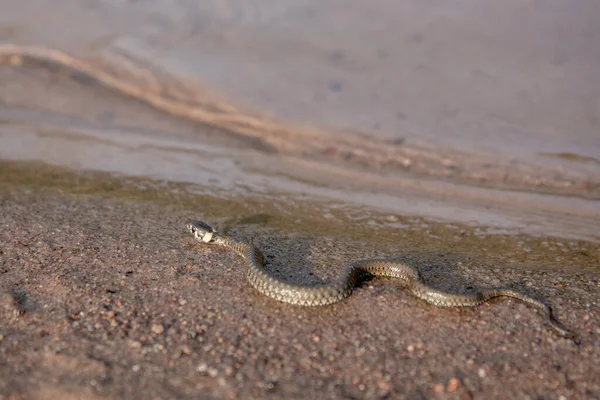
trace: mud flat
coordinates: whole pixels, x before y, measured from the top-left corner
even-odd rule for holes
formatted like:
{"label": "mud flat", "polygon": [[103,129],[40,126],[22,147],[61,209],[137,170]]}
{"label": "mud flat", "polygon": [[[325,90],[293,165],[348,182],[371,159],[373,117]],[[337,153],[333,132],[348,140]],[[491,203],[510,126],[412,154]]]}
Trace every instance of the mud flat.
{"label": "mud flat", "polygon": [[[304,199],[195,194],[184,185],[72,170],[33,163],[1,162],[0,175],[0,395],[9,399],[48,398],[417,398],[600,398],[600,365],[599,248],[591,242],[505,234],[468,226],[345,208],[331,209],[328,204]],[[457,292],[480,286],[508,286],[549,301],[560,320],[579,335],[577,342],[557,337],[537,311],[517,301],[501,300],[468,310],[434,308],[407,294],[392,280],[379,279],[364,283],[349,299],[333,306],[315,309],[294,307],[273,301],[255,292],[245,280],[243,261],[231,252],[196,244],[182,226],[187,218],[203,218],[233,235],[251,239],[266,252],[270,270],[287,280],[311,284],[334,278],[352,260],[368,258],[399,258],[418,267],[434,287]]]}

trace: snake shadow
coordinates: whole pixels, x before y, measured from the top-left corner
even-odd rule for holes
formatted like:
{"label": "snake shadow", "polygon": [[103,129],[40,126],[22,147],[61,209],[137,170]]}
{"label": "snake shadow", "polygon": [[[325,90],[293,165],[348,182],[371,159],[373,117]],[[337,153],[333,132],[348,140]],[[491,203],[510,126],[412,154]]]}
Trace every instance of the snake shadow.
{"label": "snake shadow", "polygon": [[[481,260],[474,260],[467,256],[455,253],[400,251],[383,253],[371,258],[364,254],[348,255],[339,250],[342,245],[338,241],[328,244],[322,244],[323,239],[310,236],[297,236],[289,237],[263,235],[254,237],[251,241],[264,253],[266,268],[273,275],[286,282],[304,286],[317,286],[338,281],[349,266],[355,262],[369,260],[384,260],[411,265],[421,273],[426,284],[436,289],[453,294],[469,294],[489,288],[502,288],[511,289],[539,300],[550,306],[543,292],[531,287],[526,286],[526,275],[520,280],[514,280],[509,272],[497,274],[491,270],[502,266]],[[397,279],[381,277],[367,277],[355,285],[357,289],[376,282],[401,288],[405,285]],[[495,298],[492,302],[502,301]]]}

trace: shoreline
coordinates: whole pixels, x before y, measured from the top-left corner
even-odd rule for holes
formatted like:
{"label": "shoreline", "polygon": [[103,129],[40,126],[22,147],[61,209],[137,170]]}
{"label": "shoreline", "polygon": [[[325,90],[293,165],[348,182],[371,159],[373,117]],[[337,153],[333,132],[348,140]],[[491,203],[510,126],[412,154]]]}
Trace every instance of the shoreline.
{"label": "shoreline", "polygon": [[[161,112],[137,100],[111,90],[93,80],[90,74],[78,74],[64,66],[39,63],[15,56],[3,59],[12,65],[0,66],[0,82],[6,82],[0,97],[3,106],[0,110],[0,159],[38,161],[74,169],[116,172],[128,176],[146,176],[159,180],[197,184],[200,191],[227,193],[231,191],[241,195],[304,196],[308,199],[361,208],[368,214],[372,210],[403,216],[424,217],[474,226],[493,227],[508,232],[562,237],[566,239],[600,241],[597,228],[600,223],[600,204],[594,183],[583,176],[565,185],[546,185],[543,180],[513,186],[507,177],[534,178],[526,169],[514,175],[508,170],[490,180],[484,176],[492,170],[475,163],[471,172],[483,174],[478,181],[463,180],[453,164],[438,158],[441,173],[421,173],[412,167],[399,169],[381,160],[372,150],[382,144],[372,143],[364,149],[367,138],[359,135],[360,140],[350,147],[362,156],[347,158],[338,151],[346,142],[335,139],[336,148],[329,146],[334,137],[325,132],[314,141],[322,150],[289,150],[297,144],[313,142],[292,126],[286,127],[300,136],[284,141],[287,134],[280,138],[288,150],[248,135],[230,126],[219,126],[210,121],[196,122]],[[151,90],[169,97],[174,104],[181,102],[188,108],[210,108],[210,98],[198,100],[203,94],[193,86],[182,88],[167,77],[150,75],[155,80]],[[400,148],[418,159],[422,154],[425,169],[436,151],[413,148],[410,143],[401,143]],[[122,78],[134,86],[137,78],[149,76],[131,68]],[[224,103],[220,103],[215,112],[244,114]],[[558,176],[551,167],[543,172],[553,179]],[[401,164],[405,157],[398,153],[392,157]],[[562,154],[561,157],[573,161],[573,155]],[[466,163],[470,158],[461,153],[460,159]],[[384,144],[386,148],[397,149],[397,145]],[[592,165],[592,160],[585,160],[584,164]],[[510,164],[518,169],[519,162]]]}
{"label": "shoreline", "polygon": [[[484,225],[445,221],[419,216],[410,216],[341,203],[332,203],[326,199],[311,198],[293,193],[238,192],[227,190],[211,190],[198,184],[179,182],[107,172],[77,170],[35,161],[12,161],[0,160],[0,188],[4,190],[23,188],[42,193],[58,193],[77,196],[93,196],[121,201],[148,204],[180,210],[198,209],[227,225],[245,221],[262,227],[267,222],[272,229],[293,234],[335,235],[343,239],[364,241],[372,244],[387,245],[398,242],[426,251],[458,251],[478,257],[484,257],[489,253],[499,261],[508,262],[543,263],[546,270],[563,269],[596,271],[600,263],[600,247],[595,240],[575,240],[559,236],[535,235]],[[527,258],[530,252],[544,253],[545,257]],[[374,231],[373,237],[365,238],[365,230]],[[565,249],[569,249],[567,258]]]}

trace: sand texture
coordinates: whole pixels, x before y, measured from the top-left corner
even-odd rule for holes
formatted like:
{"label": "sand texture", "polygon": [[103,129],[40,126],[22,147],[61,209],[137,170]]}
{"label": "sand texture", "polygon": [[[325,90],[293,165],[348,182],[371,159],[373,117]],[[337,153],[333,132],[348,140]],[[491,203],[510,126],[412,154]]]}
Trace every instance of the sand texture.
{"label": "sand texture", "polygon": [[[295,307],[273,301],[255,292],[245,280],[243,261],[230,251],[198,244],[182,228],[187,217],[207,218],[200,212],[145,202],[4,186],[0,192],[0,395],[12,399],[45,398],[208,398],[461,398],[596,398],[600,397],[600,339],[597,271],[532,269],[520,274],[500,263],[479,267],[480,260],[447,252],[418,251],[410,248],[366,245],[360,255],[360,244],[350,242],[348,248],[333,236],[312,238],[308,234],[289,237],[247,225],[232,230],[232,234],[252,238],[263,248],[274,272],[289,280],[312,283],[311,266],[321,265],[327,277],[336,275],[348,260],[373,256],[399,256],[420,267],[430,284],[448,290],[464,290],[469,286],[525,282],[519,289],[549,299],[562,323],[579,333],[579,343],[557,337],[536,310],[516,301],[503,300],[466,310],[434,308],[409,295],[391,280],[380,279],[365,283],[345,302],[317,309]],[[462,277],[458,282],[448,277],[455,273]]]}

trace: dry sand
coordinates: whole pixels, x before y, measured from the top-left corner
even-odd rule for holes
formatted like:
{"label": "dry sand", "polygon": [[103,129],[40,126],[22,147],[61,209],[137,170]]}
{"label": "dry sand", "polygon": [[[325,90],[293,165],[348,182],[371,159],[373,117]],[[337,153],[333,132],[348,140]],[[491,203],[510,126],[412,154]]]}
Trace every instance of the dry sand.
{"label": "dry sand", "polygon": [[[195,398],[428,398],[571,399],[600,397],[600,328],[598,247],[584,242],[477,234],[477,230],[417,221],[395,229],[400,236],[386,241],[384,231],[368,227],[355,232],[347,220],[322,218],[316,205],[306,214],[243,200],[195,198],[182,199],[165,189],[140,190],[130,184],[94,175],[51,174],[46,170],[2,166],[0,190],[0,395],[9,399]],[[419,267],[432,285],[457,292],[473,286],[511,285],[524,292],[545,298],[553,305],[560,320],[579,335],[578,342],[559,338],[536,310],[516,301],[504,300],[465,310],[435,308],[411,296],[391,280],[379,279],[364,284],[345,302],[317,309],[295,307],[273,301],[255,292],[245,280],[243,261],[230,251],[196,244],[183,228],[184,220],[194,217],[223,223],[238,237],[254,238],[270,259],[269,268],[289,280],[311,283],[337,275],[350,260],[374,257],[399,257]],[[92,180],[101,190],[78,190]]]}

